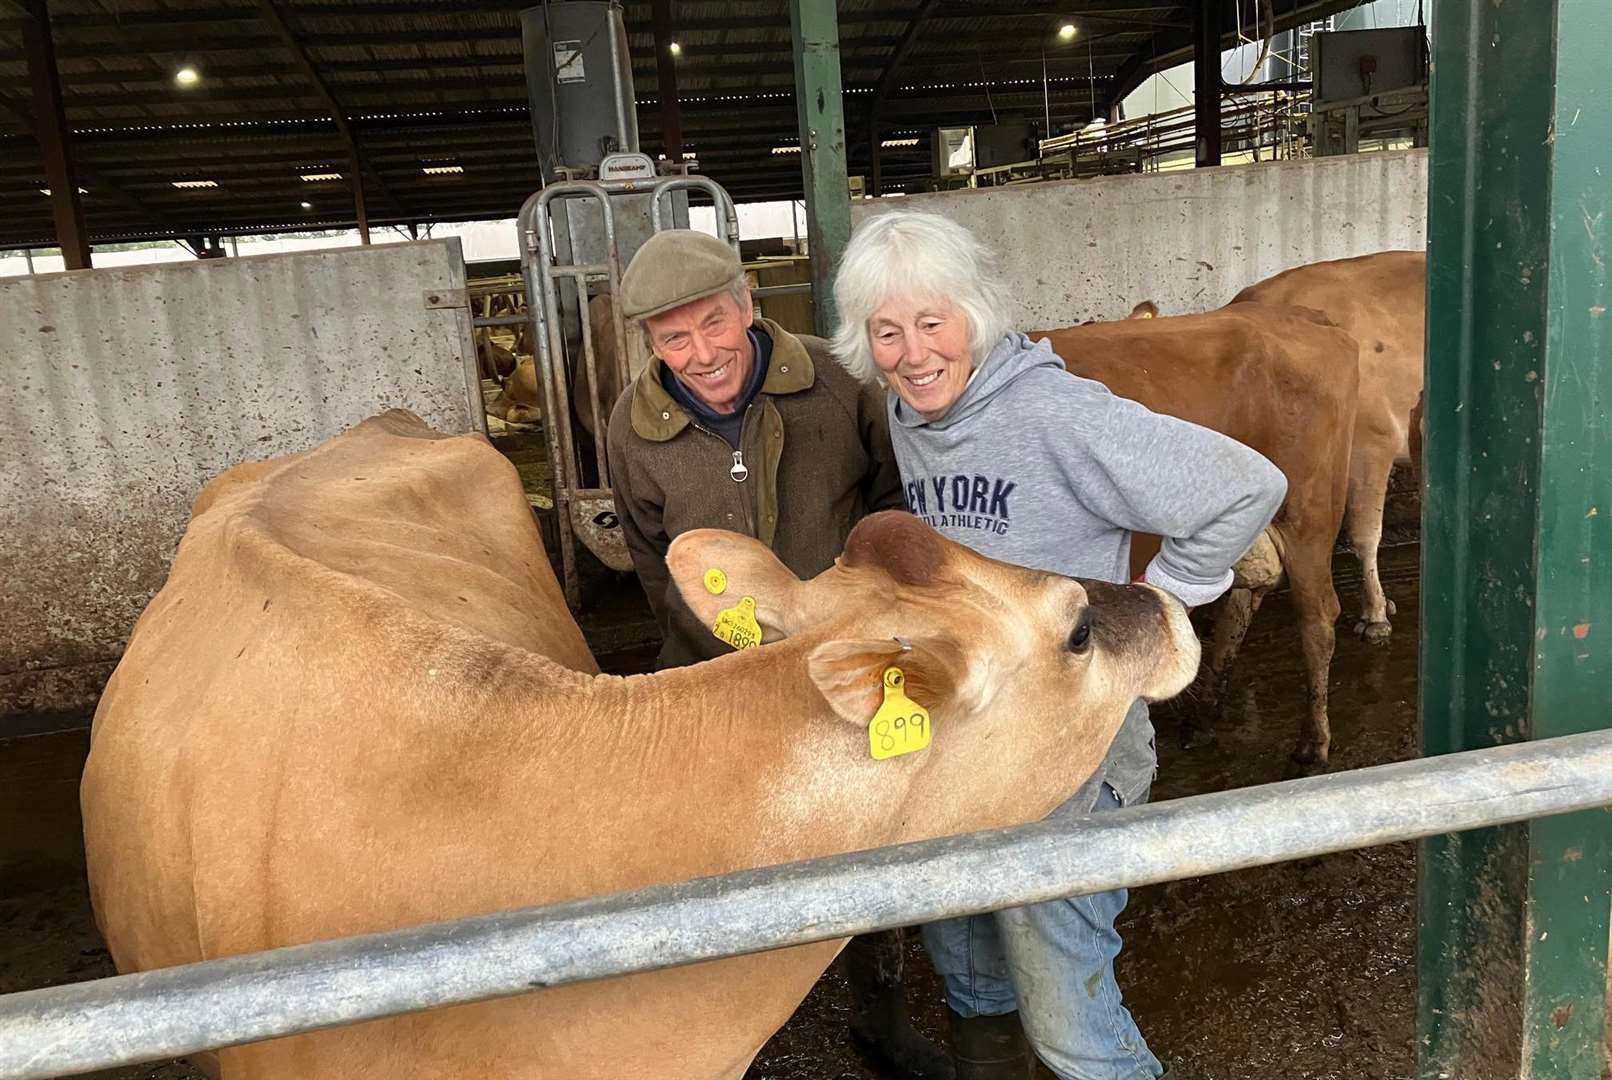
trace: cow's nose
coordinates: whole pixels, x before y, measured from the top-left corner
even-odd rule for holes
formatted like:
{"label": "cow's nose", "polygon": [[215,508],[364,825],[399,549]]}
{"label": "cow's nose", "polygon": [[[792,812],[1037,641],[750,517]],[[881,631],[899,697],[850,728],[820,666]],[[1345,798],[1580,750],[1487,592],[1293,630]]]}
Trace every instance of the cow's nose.
{"label": "cow's nose", "polygon": [[1144,585],[1121,585],[1096,581],[1082,581],[1092,613],[1093,637],[1100,646],[1112,649],[1135,641],[1142,635],[1156,634],[1168,616],[1164,604],[1170,603],[1160,591]]}

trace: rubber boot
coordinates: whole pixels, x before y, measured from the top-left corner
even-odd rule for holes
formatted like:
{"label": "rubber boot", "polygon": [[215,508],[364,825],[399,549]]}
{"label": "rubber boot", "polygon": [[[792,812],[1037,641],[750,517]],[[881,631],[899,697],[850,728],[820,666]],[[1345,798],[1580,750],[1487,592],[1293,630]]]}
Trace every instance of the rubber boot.
{"label": "rubber boot", "polygon": [[955,1066],[956,1080],[1034,1080],[1036,1060],[1016,1011],[998,1016],[982,1016],[966,1019],[948,1008]]}
{"label": "rubber boot", "polygon": [[903,934],[899,929],[854,937],[843,951],[839,960],[852,994],[851,1044],[870,1065],[895,1080],[955,1080],[954,1065],[945,1053],[913,1027],[905,1000]]}

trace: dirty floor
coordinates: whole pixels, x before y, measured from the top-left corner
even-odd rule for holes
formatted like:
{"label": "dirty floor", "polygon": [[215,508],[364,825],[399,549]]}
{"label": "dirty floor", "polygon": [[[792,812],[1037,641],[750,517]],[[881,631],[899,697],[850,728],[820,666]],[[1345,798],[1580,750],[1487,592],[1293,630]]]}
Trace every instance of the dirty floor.
{"label": "dirty floor", "polygon": [[[1414,852],[1407,844],[1138,889],[1120,925],[1127,946],[1119,961],[1119,979],[1143,1031],[1176,1080],[1409,1080],[1414,1019]],[[88,735],[81,731],[0,742],[0,993],[113,974],[91,918],[84,884],[77,790]],[[1304,679],[1291,608],[1285,595],[1272,598],[1257,618],[1233,674],[1217,743],[1188,752],[1177,748],[1181,704],[1157,710],[1161,764],[1155,800],[1275,781],[1293,775],[1286,756],[1305,710]],[[1355,768],[1414,756],[1418,551],[1407,546],[1384,551],[1384,584],[1399,606],[1393,643],[1384,648],[1367,646],[1346,633],[1352,615],[1342,621],[1332,679],[1334,768]],[[849,995],[830,973],[755,1061],[749,1080],[879,1080],[849,1049],[845,1029]],[[916,941],[912,942],[909,995],[921,1029],[938,1036],[944,1022],[938,988]],[[191,1080],[202,1075],[181,1062],[93,1073],[97,1080]],[[1337,561],[1340,594],[1346,614],[1358,609],[1358,578],[1352,558]],[[649,650],[614,657],[607,667],[623,671],[648,664]]]}

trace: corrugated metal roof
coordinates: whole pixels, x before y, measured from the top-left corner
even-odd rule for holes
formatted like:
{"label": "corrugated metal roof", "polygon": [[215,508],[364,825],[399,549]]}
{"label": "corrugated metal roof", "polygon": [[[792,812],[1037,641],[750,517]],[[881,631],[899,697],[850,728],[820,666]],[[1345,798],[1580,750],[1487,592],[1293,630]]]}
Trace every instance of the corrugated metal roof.
{"label": "corrugated metal roof", "polygon": [[[306,186],[286,163],[312,155],[346,165],[348,151],[325,102],[255,0],[51,0],[52,24],[76,156],[92,179],[84,205],[93,237],[222,233],[297,205]],[[532,0],[275,0],[300,47],[357,132],[370,166],[366,190],[372,223],[511,216],[538,182],[523,79],[519,14]],[[885,95],[884,124],[909,129],[1019,117],[1041,122],[1043,55],[1053,126],[1067,130],[1104,108],[1120,77],[1177,56],[1190,42],[1190,5],[1147,0],[894,0],[840,0],[838,11],[852,173],[868,172],[868,111],[894,50],[921,8],[930,13]],[[796,140],[788,0],[680,0],[673,6],[683,147],[740,200],[799,195],[799,158],[770,154],[771,146]],[[19,14],[0,14],[0,246],[51,242],[52,226],[37,147],[28,132],[32,109]],[[629,0],[624,6],[644,150],[659,154],[661,120],[650,0]],[[928,150],[922,146],[883,154],[884,177],[897,184],[928,173]],[[460,156],[478,165],[450,183],[421,174],[420,160]],[[168,181],[183,174],[216,178],[220,188],[180,193]],[[173,84],[173,72],[183,63],[197,66],[203,79],[188,91]],[[1308,0],[1305,18],[1351,6],[1355,0]],[[1057,42],[1055,27],[1071,18],[1082,30],[1073,45]],[[330,198],[329,213],[351,215],[350,197]],[[1275,0],[1279,14],[1301,0]]]}

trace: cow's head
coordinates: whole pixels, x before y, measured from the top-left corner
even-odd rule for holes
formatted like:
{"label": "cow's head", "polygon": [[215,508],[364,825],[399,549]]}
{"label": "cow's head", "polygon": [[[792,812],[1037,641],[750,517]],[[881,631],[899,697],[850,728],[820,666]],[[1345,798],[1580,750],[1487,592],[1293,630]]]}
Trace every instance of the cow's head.
{"label": "cow's head", "polygon": [[[941,773],[967,770],[999,773],[1014,811],[1003,806],[1005,820],[1049,809],[1095,769],[1133,701],[1174,696],[1196,673],[1200,647],[1180,604],[1157,589],[1071,579],[993,561],[950,541],[908,513],[886,512],[867,517],[854,529],[836,566],[807,581],[798,580],[761,542],[713,529],[685,533],[672,543],[667,562],[687,604],[707,626],[742,597],[752,597],[765,641],[803,637],[807,678],[835,716],[864,731],[883,700],[883,673],[893,665],[904,671],[908,695],[931,713],[935,748],[911,758],[952,764]],[[719,595],[707,588],[707,574],[715,568],[725,577]]]}

